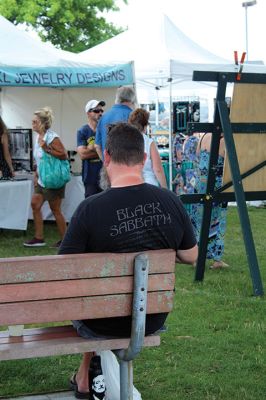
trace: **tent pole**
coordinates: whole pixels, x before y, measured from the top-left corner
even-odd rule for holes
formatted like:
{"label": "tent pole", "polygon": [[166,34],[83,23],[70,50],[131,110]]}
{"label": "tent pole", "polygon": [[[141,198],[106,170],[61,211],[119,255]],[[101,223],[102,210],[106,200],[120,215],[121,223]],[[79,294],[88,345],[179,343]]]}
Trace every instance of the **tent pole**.
{"label": "tent pole", "polygon": [[172,168],[172,125],[172,79],[171,76],[168,80],[169,84],[169,188],[172,192],[173,186],[172,181],[173,183]]}
{"label": "tent pole", "polygon": [[156,129],[158,129],[159,123],[159,97],[158,92],[160,89],[159,87],[155,87],[156,93],[156,104],[155,108],[156,106],[155,113],[155,123]]}

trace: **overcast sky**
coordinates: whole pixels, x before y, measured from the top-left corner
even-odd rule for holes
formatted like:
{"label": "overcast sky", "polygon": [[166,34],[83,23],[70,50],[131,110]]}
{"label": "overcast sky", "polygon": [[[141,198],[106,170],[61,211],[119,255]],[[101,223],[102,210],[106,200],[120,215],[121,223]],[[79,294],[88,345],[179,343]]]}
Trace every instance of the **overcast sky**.
{"label": "overcast sky", "polygon": [[[239,0],[128,0],[128,5],[124,5],[123,0],[118,0],[116,4],[120,7],[121,11],[108,16],[108,19],[117,24],[124,27],[139,26],[143,24],[147,26],[147,38],[149,38],[149,24],[153,24],[153,16],[155,12],[159,10],[168,16],[177,26],[184,33],[197,43],[213,53],[229,60],[233,61],[233,53],[236,49],[240,55],[246,50],[246,28],[245,9],[242,5],[243,2]],[[255,60],[263,60],[266,65],[266,47],[265,43],[266,33],[266,0],[257,0],[257,4],[247,8],[248,34],[248,57],[250,61]]]}

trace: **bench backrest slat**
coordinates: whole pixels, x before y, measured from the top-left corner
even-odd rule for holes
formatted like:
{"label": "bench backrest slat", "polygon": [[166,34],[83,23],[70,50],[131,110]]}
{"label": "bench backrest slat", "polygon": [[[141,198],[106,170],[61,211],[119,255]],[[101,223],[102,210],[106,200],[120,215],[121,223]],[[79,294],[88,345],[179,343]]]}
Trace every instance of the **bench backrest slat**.
{"label": "bench backrest slat", "polygon": [[[28,257],[6,258],[0,259],[0,284],[28,282],[36,282],[88,278],[132,275],[135,256],[141,252],[136,253],[95,253],[67,255],[42,256]],[[158,273],[173,272],[173,262],[175,255],[174,250],[154,250],[145,252],[149,255],[149,267],[150,273]]]}
{"label": "bench backrest slat", "polygon": [[[116,277],[97,279],[99,278],[86,279],[78,280],[58,281],[27,283],[18,284],[0,285],[0,303],[19,302],[34,300],[35,301],[40,300],[62,298],[81,297],[90,295],[93,296],[108,294],[113,294],[132,293],[133,287],[133,277],[127,277]],[[149,276],[148,287],[148,291],[163,291],[172,289],[175,281],[175,277],[174,273],[168,274],[158,274]]]}
{"label": "bench backrest slat", "polygon": [[[108,253],[91,253],[59,256],[52,256],[24,257],[0,260],[0,325],[30,324],[52,322],[60,322],[73,319],[84,319],[132,315],[133,268],[135,256],[141,253],[122,253],[118,254]],[[157,250],[145,252],[149,259],[149,268],[147,313],[153,313],[168,312],[172,310],[174,284],[175,254],[174,250]]]}
{"label": "bench backrest slat", "polygon": [[[132,311],[132,295],[125,294],[119,295],[112,295],[78,298],[60,299],[43,301],[16,303],[10,303],[0,304],[0,325],[10,325],[23,324],[40,323],[64,321],[78,319],[84,319],[123,316],[131,315]],[[150,314],[164,312],[169,312],[172,310],[173,296],[173,291],[159,293],[155,292],[149,293],[147,303],[147,313]]]}

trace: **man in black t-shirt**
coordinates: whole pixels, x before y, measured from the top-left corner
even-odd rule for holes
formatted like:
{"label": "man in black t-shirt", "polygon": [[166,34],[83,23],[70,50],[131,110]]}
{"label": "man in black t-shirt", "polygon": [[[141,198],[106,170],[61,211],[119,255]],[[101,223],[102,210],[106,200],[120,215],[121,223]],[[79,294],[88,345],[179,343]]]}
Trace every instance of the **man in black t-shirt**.
{"label": "man in black t-shirt", "polygon": [[[83,201],[77,209],[71,220],[66,234],[59,250],[59,254],[67,254],[93,252],[130,252],[170,248],[176,250],[177,261],[190,264],[196,262],[198,250],[190,220],[182,204],[176,195],[168,190],[144,183],[142,175],[142,170],[145,159],[143,135],[134,127],[126,123],[120,123],[113,127],[108,134],[104,156],[104,169],[109,180],[111,187],[101,193],[91,196]],[[72,321],[81,336],[90,337],[102,335],[121,336],[130,336],[131,318],[108,318],[102,319],[79,321]],[[88,370],[91,354],[86,353],[78,372],[74,377],[79,392],[88,392]],[[162,326],[168,314],[154,314],[147,316],[146,325],[146,334],[153,333]]]}

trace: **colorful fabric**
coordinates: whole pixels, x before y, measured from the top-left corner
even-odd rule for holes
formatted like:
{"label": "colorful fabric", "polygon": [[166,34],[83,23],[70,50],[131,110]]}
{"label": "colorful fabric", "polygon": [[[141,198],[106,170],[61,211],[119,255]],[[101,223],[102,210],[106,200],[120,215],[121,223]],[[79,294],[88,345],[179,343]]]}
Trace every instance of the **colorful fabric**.
{"label": "colorful fabric", "polygon": [[[185,194],[193,194],[196,192],[197,168],[198,159],[197,152],[197,148],[199,140],[197,136],[189,136],[184,142],[182,150],[182,162],[179,170],[177,174],[175,179],[176,183],[175,191],[178,195]],[[185,207],[190,217],[194,229],[196,232],[197,204],[184,204],[184,208]]]}
{"label": "colorful fabric", "polygon": [[[226,225],[227,203],[219,203],[213,202],[208,244],[207,251],[207,259],[212,259],[219,262],[222,258],[224,250],[224,240]],[[205,150],[200,150],[198,176],[196,187],[198,193],[206,193],[207,182],[210,153]],[[215,185],[215,189],[222,187],[222,179],[224,159],[220,154],[218,158],[217,171]],[[197,205],[196,220],[196,233],[197,239],[199,242],[203,211],[203,205],[199,204]]]}
{"label": "colorful fabric", "polygon": [[[44,151],[40,145],[38,140],[39,138],[39,134],[37,134],[36,137],[34,149],[33,154],[36,163],[38,175],[38,184],[43,187],[45,187],[45,185],[43,183],[39,174],[39,166],[44,153]],[[47,145],[50,145],[55,138],[59,138],[59,135],[55,132],[49,129],[48,129],[45,134],[43,138]]]}
{"label": "colorful fabric", "polygon": [[183,158],[183,146],[184,138],[178,133],[177,133],[173,141],[173,162],[177,165],[181,163]]}

